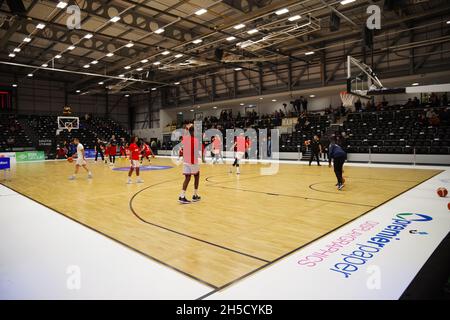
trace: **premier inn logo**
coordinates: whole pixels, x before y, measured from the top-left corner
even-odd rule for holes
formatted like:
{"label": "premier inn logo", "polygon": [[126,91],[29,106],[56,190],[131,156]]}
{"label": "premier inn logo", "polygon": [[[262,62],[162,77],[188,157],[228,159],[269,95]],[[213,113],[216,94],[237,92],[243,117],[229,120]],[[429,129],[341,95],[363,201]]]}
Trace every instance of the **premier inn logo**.
{"label": "premier inn logo", "polygon": [[346,254],[342,254],[343,257],[340,262],[336,263],[330,270],[347,278],[356,272],[364,265],[381,253],[391,242],[400,240],[400,236],[403,230],[407,229],[412,224],[416,222],[424,222],[431,221],[432,217],[424,214],[414,213],[397,213],[390,223],[363,243],[357,243],[354,250]]}
{"label": "premier inn logo", "polygon": [[423,214],[413,213],[400,213],[396,215],[397,218],[412,222],[412,221],[417,222],[422,222],[431,221],[432,219],[432,217]]}

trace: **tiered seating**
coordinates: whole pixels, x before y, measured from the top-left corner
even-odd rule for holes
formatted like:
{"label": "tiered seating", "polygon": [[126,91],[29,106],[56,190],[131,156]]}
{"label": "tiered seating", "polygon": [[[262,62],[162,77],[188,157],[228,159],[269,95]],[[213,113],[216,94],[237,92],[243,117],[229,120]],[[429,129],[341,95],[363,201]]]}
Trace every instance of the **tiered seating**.
{"label": "tiered seating", "polygon": [[15,115],[6,114],[2,114],[0,117],[0,151],[18,151],[31,148],[33,147],[33,143],[30,137],[26,134],[24,129],[18,119]]}
{"label": "tiered seating", "polygon": [[[373,153],[386,153],[409,154],[415,152],[419,154],[450,154],[450,124],[445,116],[443,116],[439,125],[435,126],[428,125],[426,122],[420,121],[419,115],[426,113],[428,109],[420,109],[389,111],[365,113],[357,113],[349,114],[344,124],[343,128],[348,138],[347,143],[348,152],[353,153],[368,153],[369,151]],[[445,109],[435,110],[442,113],[447,112]]]}

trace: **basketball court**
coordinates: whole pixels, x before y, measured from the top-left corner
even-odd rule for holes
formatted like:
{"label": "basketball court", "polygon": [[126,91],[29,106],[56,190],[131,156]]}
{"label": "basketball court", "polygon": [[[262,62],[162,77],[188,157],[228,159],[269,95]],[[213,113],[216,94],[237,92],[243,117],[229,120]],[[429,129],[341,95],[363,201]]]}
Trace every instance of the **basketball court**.
{"label": "basketball court", "polygon": [[[0,1],[0,299],[149,299],[212,300],[383,299],[434,298],[450,289],[445,261],[450,227],[450,127],[449,4],[444,1],[372,1],[352,0],[258,1],[194,0],[172,1]],[[418,289],[428,281],[442,291],[430,293]],[[443,269],[430,276],[436,265]]]}

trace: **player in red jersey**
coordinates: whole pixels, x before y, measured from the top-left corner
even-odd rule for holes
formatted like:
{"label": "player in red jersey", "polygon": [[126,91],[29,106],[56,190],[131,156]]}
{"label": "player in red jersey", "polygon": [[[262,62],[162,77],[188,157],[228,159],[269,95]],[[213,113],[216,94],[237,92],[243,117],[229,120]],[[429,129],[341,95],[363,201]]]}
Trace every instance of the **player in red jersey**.
{"label": "player in red jersey", "polygon": [[213,148],[213,156],[214,154],[213,164],[217,163],[220,156],[220,158],[223,164],[224,162],[222,152],[223,145],[219,135],[216,135],[212,138],[215,138],[212,140]]}
{"label": "player in red jersey", "polygon": [[[234,145],[233,145],[235,153],[235,158],[234,162],[232,166],[237,168],[236,169],[236,174],[240,175],[240,160],[244,157],[246,148],[246,143],[244,134],[242,131],[235,139]],[[232,173],[232,168],[230,168],[230,173]]]}
{"label": "player in red jersey", "polygon": [[138,141],[137,137],[132,137],[131,140],[131,144],[130,142],[129,148],[131,163],[130,169],[128,175],[128,179],[127,183],[131,185],[132,181],[131,177],[134,170],[136,170],[136,174],[137,178],[136,182],[139,183],[143,183],[143,180],[139,177],[140,169],[139,171],[140,163],[139,165],[140,151],[141,153],[139,146],[138,148],[137,141]]}
{"label": "player in red jersey", "polygon": [[141,165],[144,158],[145,158],[150,162],[151,162],[149,157],[152,156],[152,158],[156,158],[155,157],[151,149],[147,143],[143,141],[142,144],[141,153],[142,151]]}
{"label": "player in red jersey", "polygon": [[192,203],[186,199],[186,191],[190,181],[192,174],[194,177],[194,194],[192,198],[193,203],[201,200],[201,198],[198,194],[199,181],[200,175],[199,170],[198,157],[201,156],[201,146],[197,138],[194,137],[194,126],[191,125],[187,127],[188,133],[185,133],[182,139],[183,153],[183,174],[185,175],[185,179],[183,184],[181,193],[179,197],[179,202],[183,204],[187,204]]}

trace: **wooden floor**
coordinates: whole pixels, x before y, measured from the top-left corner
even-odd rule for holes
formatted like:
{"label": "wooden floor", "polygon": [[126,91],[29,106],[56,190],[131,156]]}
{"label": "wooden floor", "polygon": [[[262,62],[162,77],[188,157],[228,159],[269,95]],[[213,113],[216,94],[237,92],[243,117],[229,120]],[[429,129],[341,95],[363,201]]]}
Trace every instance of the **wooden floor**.
{"label": "wooden floor", "polygon": [[[183,179],[180,167],[176,167],[168,158],[153,159],[153,165],[171,165],[172,169],[142,172],[144,184],[126,185],[126,172],[114,171],[105,164],[89,162],[94,178],[89,181],[83,171],[75,181],[69,181],[68,176],[73,172],[73,165],[64,161],[18,164],[11,180],[3,184],[73,219],[194,278],[215,287],[220,287],[263,266],[285,254],[310,242],[422,182],[441,171],[431,170],[345,167],[346,186],[343,192],[336,191],[333,170],[327,167],[281,164],[277,175],[269,176],[260,175],[259,170],[264,165],[241,165],[242,175],[228,174],[228,165],[201,165],[200,203],[180,205],[177,201]],[[128,167],[128,160],[118,160],[116,167]],[[192,184],[188,191],[188,197],[192,196]]]}

